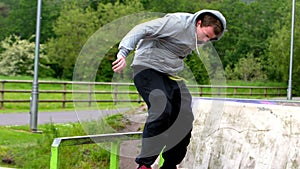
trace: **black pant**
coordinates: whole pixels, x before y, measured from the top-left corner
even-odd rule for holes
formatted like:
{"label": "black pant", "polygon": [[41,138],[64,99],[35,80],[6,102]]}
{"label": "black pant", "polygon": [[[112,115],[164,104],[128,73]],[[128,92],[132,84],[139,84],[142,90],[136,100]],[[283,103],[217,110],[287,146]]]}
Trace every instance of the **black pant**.
{"label": "black pant", "polygon": [[179,81],[171,80],[168,75],[162,73],[152,69],[146,69],[135,71],[134,82],[138,91],[148,106],[148,117],[144,127],[142,143],[142,147],[140,155],[136,159],[137,164],[142,164],[149,166],[153,164],[164,147],[163,157],[165,161],[161,169],[175,169],[177,164],[181,162],[185,156],[191,135],[192,125],[194,119],[191,106],[191,96],[186,86],[183,81]]}

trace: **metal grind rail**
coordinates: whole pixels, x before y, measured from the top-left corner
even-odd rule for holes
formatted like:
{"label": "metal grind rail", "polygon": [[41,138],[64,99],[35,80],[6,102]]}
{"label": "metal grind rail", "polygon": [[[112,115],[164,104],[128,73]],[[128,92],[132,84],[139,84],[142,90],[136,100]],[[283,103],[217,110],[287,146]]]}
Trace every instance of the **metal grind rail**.
{"label": "metal grind rail", "polygon": [[111,144],[110,159],[110,169],[119,169],[119,159],[120,145],[122,141],[135,140],[141,139],[142,133],[143,132],[128,132],[126,133],[115,133],[107,134],[93,135],[81,136],[67,137],[55,138],[52,144],[51,149],[50,169],[58,169],[59,167],[59,159],[60,147],[65,146],[73,146],[87,144],[93,144],[105,142],[110,142]]}

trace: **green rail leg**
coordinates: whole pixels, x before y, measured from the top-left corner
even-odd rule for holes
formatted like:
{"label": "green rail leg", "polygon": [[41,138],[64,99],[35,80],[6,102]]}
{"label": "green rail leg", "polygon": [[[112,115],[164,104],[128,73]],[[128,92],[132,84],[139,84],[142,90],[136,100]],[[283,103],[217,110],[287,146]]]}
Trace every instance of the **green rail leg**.
{"label": "green rail leg", "polygon": [[114,142],[111,142],[111,146],[110,159],[110,169],[119,169],[119,158],[120,146],[120,142],[118,141]]}
{"label": "green rail leg", "polygon": [[162,156],[162,153],[160,153],[159,158],[159,167],[162,167],[164,162],[164,160]]}
{"label": "green rail leg", "polygon": [[58,169],[59,165],[59,147],[52,147],[51,150],[51,154],[50,165],[50,169]]}
{"label": "green rail leg", "polygon": [[159,155],[159,167],[162,167],[164,162],[164,157],[163,159],[162,153],[163,153],[166,146],[165,145]]}

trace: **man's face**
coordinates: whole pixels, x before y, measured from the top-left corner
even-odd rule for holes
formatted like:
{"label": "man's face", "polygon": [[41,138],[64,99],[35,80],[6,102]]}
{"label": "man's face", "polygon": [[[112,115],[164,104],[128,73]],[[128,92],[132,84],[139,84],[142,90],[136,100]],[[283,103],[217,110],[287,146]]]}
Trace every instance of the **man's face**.
{"label": "man's face", "polygon": [[196,30],[197,36],[197,38],[198,42],[203,43],[205,43],[211,40],[212,39],[216,38],[216,36],[214,32],[214,28],[211,26],[209,26],[205,27],[201,25],[201,19],[197,24]]}

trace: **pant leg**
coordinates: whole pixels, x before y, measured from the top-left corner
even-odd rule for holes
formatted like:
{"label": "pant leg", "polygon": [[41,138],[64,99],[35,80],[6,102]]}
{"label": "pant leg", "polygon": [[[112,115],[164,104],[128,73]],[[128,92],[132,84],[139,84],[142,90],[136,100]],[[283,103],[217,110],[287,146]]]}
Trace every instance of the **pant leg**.
{"label": "pant leg", "polygon": [[144,127],[142,143],[142,147],[140,155],[136,159],[137,164],[144,164],[148,166],[152,165],[155,161],[157,157],[166,143],[167,136],[164,132],[168,129],[170,122],[170,116],[172,109],[170,99],[170,89],[168,85],[167,77],[166,75],[151,69],[147,69],[140,72],[134,76],[134,82],[140,95],[142,96],[148,107],[148,117]]}
{"label": "pant leg", "polygon": [[174,147],[168,150],[162,154],[163,158],[164,158],[164,162],[162,167],[160,168],[163,169],[176,169],[176,165],[180,164],[180,163],[184,158],[186,154],[187,148],[188,144],[189,146],[191,136],[191,132],[187,132],[189,133]]}
{"label": "pant leg", "polygon": [[166,150],[163,154],[164,162],[162,169],[176,169],[176,165],[180,163],[186,155],[187,147],[189,145],[190,141],[192,128],[192,124],[194,119],[192,111],[191,104],[192,98],[186,86],[183,82],[178,82],[178,89],[176,89],[173,96],[172,105],[172,124],[170,132],[168,135],[170,140],[176,140],[176,142],[167,142]]}

